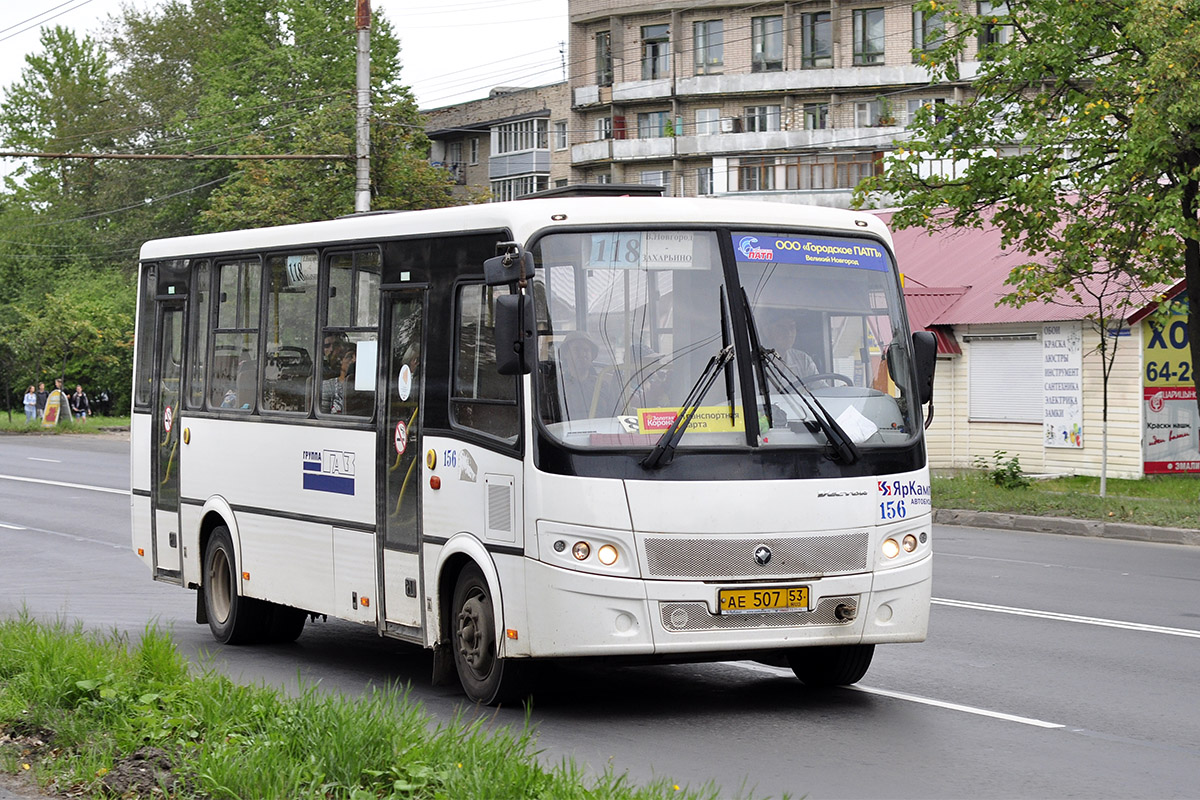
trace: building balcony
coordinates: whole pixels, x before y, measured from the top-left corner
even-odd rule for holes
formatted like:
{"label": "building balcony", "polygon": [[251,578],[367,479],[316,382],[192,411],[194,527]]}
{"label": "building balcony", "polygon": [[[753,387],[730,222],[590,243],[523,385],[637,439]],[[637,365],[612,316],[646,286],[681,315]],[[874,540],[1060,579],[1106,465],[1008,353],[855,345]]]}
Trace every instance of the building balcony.
{"label": "building balcony", "polygon": [[548,150],[531,150],[499,155],[492,155],[488,161],[488,169],[489,179],[493,180],[534,173],[550,174],[551,155]]}
{"label": "building balcony", "polygon": [[906,138],[905,129],[897,126],[881,127],[732,133],[657,138],[602,140],[574,145],[571,149],[572,164],[577,166],[594,162],[609,161],[660,160],[666,158],[688,158],[708,156],[725,156],[745,153],[790,152],[814,150],[871,149],[890,150],[896,140]]}
{"label": "building balcony", "polygon": [[780,72],[746,73],[696,76],[681,78],[676,81],[676,95],[680,97],[696,97],[732,94],[758,94],[762,93],[846,90],[874,87],[905,85],[928,85],[931,80],[930,72],[921,65],[906,64],[795,70]]}

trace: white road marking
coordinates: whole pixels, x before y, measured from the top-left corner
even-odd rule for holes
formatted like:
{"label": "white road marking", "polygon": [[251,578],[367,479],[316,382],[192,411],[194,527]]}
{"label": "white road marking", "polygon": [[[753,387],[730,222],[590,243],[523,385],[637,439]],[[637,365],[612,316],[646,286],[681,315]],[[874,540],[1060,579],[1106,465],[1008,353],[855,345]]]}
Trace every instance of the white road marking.
{"label": "white road marking", "polygon": [[57,459],[42,458],[36,457],[28,457],[27,460],[42,462],[51,463],[62,463],[62,461]]}
{"label": "white road marking", "polygon": [[1200,631],[1168,627],[1045,611],[939,598],[932,598],[932,604],[976,610],[1084,624],[1142,632],[1146,632],[1200,639]]}
{"label": "white road marking", "polygon": [[0,480],[6,480],[78,489],[123,495],[130,495],[130,490],[120,489],[47,480],[7,475],[0,474]]}
{"label": "white road marking", "polygon": [[0,528],[3,528],[13,530],[27,530],[22,526],[12,525],[4,523],[0,523]]}
{"label": "white road marking", "polygon": [[[854,685],[841,688],[930,706],[970,714],[1047,729],[1059,729],[1067,727],[1062,724],[970,706],[899,692],[873,687]],[[727,662],[733,665],[747,670],[765,673],[783,677],[795,677],[791,670],[747,662]]]}

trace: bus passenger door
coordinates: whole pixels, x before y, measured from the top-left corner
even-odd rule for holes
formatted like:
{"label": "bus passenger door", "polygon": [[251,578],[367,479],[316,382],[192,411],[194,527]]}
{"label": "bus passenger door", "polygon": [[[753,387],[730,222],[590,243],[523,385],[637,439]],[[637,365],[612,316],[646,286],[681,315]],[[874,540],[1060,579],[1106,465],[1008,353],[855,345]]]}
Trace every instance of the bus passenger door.
{"label": "bus passenger door", "polygon": [[380,417],[383,421],[381,450],[379,529],[381,536],[381,558],[385,624],[395,633],[422,641],[424,591],[421,585],[420,520],[421,401],[423,392],[425,291],[421,288],[384,293],[382,322],[388,344],[381,354],[382,385]]}
{"label": "bus passenger door", "polygon": [[179,488],[180,484],[180,428],[178,416],[180,409],[181,386],[184,358],[184,303],[176,301],[157,302],[157,327],[155,341],[159,347],[156,360],[151,402],[154,410],[154,425],[151,444],[152,485],[151,497],[155,578],[179,583],[182,578],[182,550],[180,540]]}

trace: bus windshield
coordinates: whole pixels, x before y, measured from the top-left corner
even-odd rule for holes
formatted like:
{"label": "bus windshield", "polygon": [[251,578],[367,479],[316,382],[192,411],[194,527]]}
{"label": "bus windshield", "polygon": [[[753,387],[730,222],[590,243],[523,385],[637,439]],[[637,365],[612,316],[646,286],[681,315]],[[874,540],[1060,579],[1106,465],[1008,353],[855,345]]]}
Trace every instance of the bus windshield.
{"label": "bus windshield", "polygon": [[[534,297],[538,312],[537,413],[550,436],[570,447],[655,447],[683,409],[693,410],[679,447],[824,447],[831,444],[831,429],[860,447],[907,442],[915,433],[907,331],[895,269],[885,249],[874,240],[780,232],[733,232],[628,229],[617,231],[557,233],[542,238],[535,249]],[[733,254],[733,265],[722,264],[722,245]],[[743,398],[742,386],[753,385],[755,397]],[[748,441],[746,413],[757,436]]]}

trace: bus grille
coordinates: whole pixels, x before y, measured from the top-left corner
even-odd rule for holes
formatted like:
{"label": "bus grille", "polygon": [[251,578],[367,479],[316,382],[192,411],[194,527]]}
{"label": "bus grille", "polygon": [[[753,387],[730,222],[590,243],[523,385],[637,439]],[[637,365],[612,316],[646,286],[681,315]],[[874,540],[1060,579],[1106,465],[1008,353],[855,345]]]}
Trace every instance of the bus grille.
{"label": "bus grille", "polygon": [[682,632],[763,628],[796,627],[816,625],[852,625],[854,620],[838,620],[834,610],[840,605],[846,604],[857,605],[858,596],[824,597],[813,612],[790,612],[755,614],[712,614],[704,602],[686,602],[672,601],[659,603],[662,626],[667,632]]}
{"label": "bus grille", "polygon": [[[752,577],[757,578],[806,577],[862,571],[867,567],[869,537],[866,531],[846,534],[789,538],[733,539],[677,538],[646,538],[645,545],[648,574],[655,577],[696,578],[706,579]],[[772,550],[771,560],[764,567],[756,563],[754,553],[759,544],[764,544]]]}

